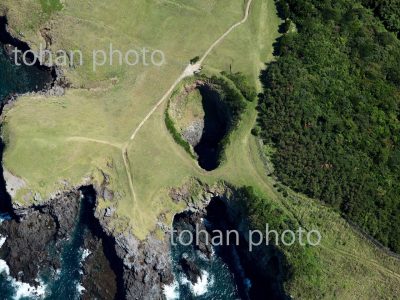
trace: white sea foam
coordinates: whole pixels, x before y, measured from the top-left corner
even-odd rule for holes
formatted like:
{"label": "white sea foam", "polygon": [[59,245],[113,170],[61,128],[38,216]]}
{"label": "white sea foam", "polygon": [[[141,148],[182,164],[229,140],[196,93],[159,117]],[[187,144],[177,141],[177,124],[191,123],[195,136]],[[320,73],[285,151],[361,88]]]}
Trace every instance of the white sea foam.
{"label": "white sea foam", "polygon": [[[0,274],[6,273],[5,274],[8,276],[10,273],[9,268],[7,264],[4,260],[0,260]],[[7,238],[0,235],[0,249],[3,246]]]}
{"label": "white sea foam", "polygon": [[7,264],[4,260],[0,260],[0,274],[6,273],[4,274],[9,275],[10,273],[9,268]]}
{"label": "white sea foam", "polygon": [[30,286],[29,284],[22,282],[18,281],[10,276],[10,271],[9,267],[5,261],[4,260],[0,260],[0,274],[4,274],[6,275],[6,279],[11,285],[15,290],[15,293],[13,297],[14,300],[17,300],[28,297],[37,299],[41,299],[44,298],[46,290],[46,285],[42,282],[39,281],[39,286],[37,287]]}
{"label": "white sea foam", "polygon": [[210,282],[209,280],[209,274],[207,271],[203,270],[201,272],[201,276],[196,283],[197,284],[193,284],[186,278],[182,278],[181,283],[189,286],[192,292],[195,296],[200,296],[205,294],[208,290],[209,286],[213,285],[214,280],[212,277]]}
{"label": "white sea foam", "polygon": [[41,282],[39,286],[37,287],[33,287],[26,283],[20,282],[10,277],[7,279],[11,280],[11,285],[15,288],[16,292],[15,296],[14,294],[14,299],[17,300],[27,297],[31,297],[35,298],[40,299],[44,298],[46,290],[46,285]]}
{"label": "white sea foam", "polygon": [[208,272],[204,271],[202,271],[202,276],[198,279],[197,283],[193,285],[192,289],[195,296],[200,296],[206,293],[208,289],[208,284],[209,276]]}
{"label": "white sea foam", "polygon": [[[15,293],[12,299],[18,300],[22,298],[29,297],[38,299],[42,299],[45,296],[46,286],[43,282],[39,281],[37,282],[39,283],[38,287],[33,287],[26,283],[18,281],[10,276],[10,269],[5,260],[0,260],[0,274],[6,275],[5,278],[11,285],[15,289]],[[0,236],[0,248],[5,244],[6,238]]]}
{"label": "white sea foam", "polygon": [[163,287],[163,291],[164,295],[167,300],[172,300],[179,299],[180,294],[179,293],[179,285],[178,281],[174,280],[174,282],[169,285],[164,285]]}
{"label": "white sea foam", "polygon": [[[90,250],[86,249],[85,248],[82,252],[80,263],[81,268],[82,268],[84,263],[88,256],[92,255],[91,254]],[[86,290],[78,281],[77,285],[77,289],[79,294],[82,295],[82,293]],[[82,277],[84,274],[83,270],[81,269],[79,271],[79,273]]]}
{"label": "white sea foam", "polygon": [[203,252],[199,250],[197,250],[196,253],[197,256],[204,261],[209,261],[208,257]]}
{"label": "white sea foam", "polygon": [[[82,253],[80,263],[81,269],[83,266],[83,264],[87,258],[87,257],[91,255],[91,254],[90,250],[86,249],[85,249],[82,251],[81,249]],[[83,271],[81,270],[78,272],[82,275],[83,275]]]}
{"label": "white sea foam", "polygon": [[79,282],[77,285],[77,290],[80,296],[81,295],[82,295],[85,290],[86,292],[86,290]]}
{"label": "white sea foam", "polygon": [[4,237],[0,235],[0,248],[3,246],[6,240],[6,237]]}
{"label": "white sea foam", "polygon": [[86,249],[83,250],[81,261],[82,261],[82,262],[86,260],[87,257],[91,254],[90,250]]}

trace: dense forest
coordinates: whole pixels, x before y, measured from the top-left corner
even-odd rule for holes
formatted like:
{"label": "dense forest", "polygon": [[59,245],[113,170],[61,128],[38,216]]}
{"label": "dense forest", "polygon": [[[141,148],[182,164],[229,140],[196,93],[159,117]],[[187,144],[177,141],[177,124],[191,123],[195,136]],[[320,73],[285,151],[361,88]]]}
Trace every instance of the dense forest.
{"label": "dense forest", "polygon": [[392,32],[396,33],[400,39],[400,0],[362,0],[363,5],[369,8],[373,9],[374,13],[380,18],[387,29]]}
{"label": "dense forest", "polygon": [[[371,1],[337,0],[282,0],[277,2],[280,13],[285,21],[283,30],[287,32],[276,42],[276,53],[279,57],[261,75],[264,91],[259,100],[259,118],[260,136],[265,142],[273,145],[276,151],[272,158],[278,179],[295,190],[322,200],[336,208],[382,243],[400,253],[400,40],[395,36],[398,29],[398,6],[389,4],[397,1],[373,1],[381,4],[373,9],[365,7]],[[393,15],[385,12],[393,10]]]}

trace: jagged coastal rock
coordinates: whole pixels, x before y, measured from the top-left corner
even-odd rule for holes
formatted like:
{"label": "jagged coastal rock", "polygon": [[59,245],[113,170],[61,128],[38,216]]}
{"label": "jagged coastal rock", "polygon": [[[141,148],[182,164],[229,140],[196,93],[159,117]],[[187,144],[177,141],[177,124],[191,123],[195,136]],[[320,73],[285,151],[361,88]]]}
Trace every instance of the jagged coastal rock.
{"label": "jagged coastal rock", "polygon": [[121,235],[116,238],[116,251],[119,258],[123,259],[124,265],[123,276],[126,295],[126,299],[160,299],[163,297],[162,290],[162,285],[171,283],[173,279],[171,268],[171,263],[169,255],[169,243],[157,239],[150,236],[146,241],[139,241],[131,235],[127,237]]}
{"label": "jagged coastal rock", "polygon": [[0,235],[7,238],[1,249],[0,253],[1,259],[5,260],[10,268],[10,272],[12,276],[32,285],[36,285],[39,272],[46,269],[50,269],[57,270],[60,266],[60,261],[50,255],[48,247],[51,243],[55,243],[57,251],[59,250],[57,241],[68,238],[73,228],[79,208],[79,192],[74,191],[67,193],[45,205],[40,207],[24,209],[20,208],[14,211],[20,220],[14,220],[3,222],[0,227]]}
{"label": "jagged coastal rock", "polygon": [[[159,299],[163,298],[162,285],[171,283],[173,279],[169,254],[169,243],[167,238],[163,241],[150,236],[144,241],[140,241],[130,234],[120,234],[113,237],[107,229],[102,227],[100,221],[94,217],[94,209],[90,210],[85,218],[89,218],[91,234],[86,235],[84,245],[90,255],[84,263],[82,285],[85,289],[84,295],[88,299],[96,295],[100,299]],[[0,226],[0,234],[7,238],[0,252],[0,258],[5,260],[9,266],[11,275],[15,278],[32,285],[38,285],[37,279],[42,271],[50,270],[54,273],[61,265],[59,255],[50,255],[49,246],[53,245],[56,253],[61,252],[62,241],[70,238],[77,220],[79,213],[81,194],[78,190],[74,190],[58,197],[39,207],[19,208],[14,211],[20,219],[3,222]],[[93,215],[91,220],[89,214]]]}
{"label": "jagged coastal rock", "polygon": [[[43,270],[50,270],[54,272],[61,267],[60,256],[50,254],[49,245],[59,254],[62,250],[62,242],[70,238],[77,223],[83,203],[85,210],[82,215],[90,232],[85,234],[84,245],[86,256],[82,268],[83,272],[81,284],[83,288],[83,299],[140,299],[164,299],[163,286],[169,285],[174,281],[170,248],[170,238],[167,232],[170,225],[163,224],[166,233],[163,240],[151,234],[144,240],[140,240],[128,232],[116,234],[108,226],[110,208],[98,209],[96,198],[96,191],[92,186],[63,193],[39,207],[13,207],[17,218],[0,224],[0,235],[8,237],[0,251],[0,259],[4,259],[10,267],[10,274],[15,278],[33,285],[38,285],[37,279]],[[211,220],[216,228],[234,228],[245,231],[245,226],[233,188],[222,185],[211,187],[195,180],[191,184],[171,190],[170,196],[176,201],[184,201],[188,207],[187,211],[176,215],[175,219],[193,228],[197,226],[199,230],[208,230],[210,235],[201,237],[197,250],[210,258],[213,253],[212,246],[204,241],[213,235],[203,221],[204,217]],[[255,252],[249,253],[245,242],[242,247],[236,249],[245,270],[250,274],[257,274],[258,281],[253,281],[254,287],[270,293],[281,292],[281,280],[283,271],[280,267],[279,254],[273,248],[261,248]],[[202,277],[201,271],[192,260],[182,257],[179,263],[187,278],[194,284]],[[213,219],[216,207],[214,203],[218,203],[217,207],[220,223]],[[244,233],[241,238],[245,241],[246,237]],[[265,282],[270,282],[266,287]]]}
{"label": "jagged coastal rock", "polygon": [[[172,198],[188,203],[188,210],[174,216],[174,228],[177,229],[176,236],[183,230],[202,232],[207,231],[209,235],[203,234],[199,235],[198,243],[191,243],[195,250],[200,252],[206,257],[210,258],[214,251],[210,246],[210,241],[214,235],[213,229],[225,234],[222,240],[226,241],[226,232],[234,230],[239,233],[239,243],[237,244],[234,237],[230,239],[229,245],[236,245],[225,247],[226,243],[217,252],[224,252],[225,259],[230,269],[235,275],[237,288],[242,299],[288,299],[285,293],[283,284],[287,275],[286,265],[284,256],[279,249],[272,245],[261,245],[249,252],[248,240],[249,226],[243,210],[242,199],[234,187],[222,183],[213,187],[196,182],[202,187],[198,189],[197,201],[193,202],[193,187],[189,188],[185,186],[172,190]],[[179,260],[179,264],[185,275],[192,283],[198,282],[198,265],[182,256]]]}
{"label": "jagged coastal rock", "polygon": [[201,277],[201,271],[199,267],[192,261],[185,257],[182,257],[180,261],[181,266],[188,279],[193,283],[191,284],[196,284]]}

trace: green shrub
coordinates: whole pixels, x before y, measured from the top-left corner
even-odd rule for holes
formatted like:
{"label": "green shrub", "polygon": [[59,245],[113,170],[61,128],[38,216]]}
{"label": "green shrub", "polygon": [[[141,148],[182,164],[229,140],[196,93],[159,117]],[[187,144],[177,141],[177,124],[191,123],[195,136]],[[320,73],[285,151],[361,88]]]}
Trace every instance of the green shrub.
{"label": "green shrub", "polygon": [[53,12],[60,11],[63,7],[62,2],[61,4],[60,0],[40,0],[40,2],[43,12],[49,15],[53,13]]}
{"label": "green shrub", "polygon": [[196,157],[193,153],[190,144],[182,138],[181,134],[176,130],[176,127],[173,121],[169,115],[168,110],[168,108],[165,113],[165,123],[167,128],[171,134],[174,139],[176,143],[183,147],[188,154],[193,158],[196,159]]}
{"label": "green shrub", "polygon": [[231,73],[223,72],[221,74],[226,77],[233,81],[242,94],[247,100],[251,102],[255,100],[257,96],[257,92],[255,88],[254,84],[251,84],[249,78],[243,74],[239,72],[235,73]]}
{"label": "green shrub", "polygon": [[197,56],[195,57],[190,60],[190,64],[194,65],[195,64],[201,59],[199,58],[201,57]]}

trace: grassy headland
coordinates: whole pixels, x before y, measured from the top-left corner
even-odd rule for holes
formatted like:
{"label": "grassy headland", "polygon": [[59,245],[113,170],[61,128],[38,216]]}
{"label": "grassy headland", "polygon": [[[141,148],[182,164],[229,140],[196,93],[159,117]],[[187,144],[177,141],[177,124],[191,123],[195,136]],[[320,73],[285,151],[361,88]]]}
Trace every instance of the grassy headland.
{"label": "grassy headland", "polygon": [[[297,273],[287,285],[288,292],[300,298],[371,298],[375,297],[392,298],[399,294],[399,261],[385,254],[355,232],[337,213],[314,200],[297,195],[288,190],[290,197],[286,197],[274,187],[275,181],[267,176],[257,139],[250,134],[257,116],[256,102],[249,102],[237,127],[230,136],[230,142],[225,149],[226,159],[219,168],[207,173],[171,138],[164,121],[166,102],[149,118],[127,149],[129,170],[132,175],[135,197],[131,194],[125,166],[121,153],[132,133],[183,70],[191,58],[202,53],[233,24],[243,18],[244,1],[189,0],[161,1],[119,1],[118,5],[106,0],[84,2],[76,0],[66,1],[60,11],[55,10],[49,15],[45,13],[39,1],[18,1],[4,0],[0,6],[5,8],[13,33],[22,33],[34,49],[44,42],[38,30],[48,25],[52,36],[51,50],[65,49],[69,50],[82,49],[86,61],[90,62],[91,50],[107,48],[110,42],[121,50],[144,47],[163,50],[168,62],[164,67],[149,67],[105,66],[94,73],[90,64],[65,69],[65,73],[72,86],[63,97],[26,96],[19,98],[15,105],[6,111],[3,132],[7,142],[4,158],[5,168],[26,182],[26,187],[18,192],[14,202],[26,205],[32,204],[36,195],[37,202],[45,200],[55,191],[90,183],[101,185],[104,181],[114,193],[114,200],[99,199],[101,208],[113,205],[118,209],[112,219],[115,231],[131,230],[137,237],[144,239],[155,227],[159,214],[164,213],[171,218],[174,213],[183,209],[183,204],[173,202],[168,195],[169,188],[180,186],[193,177],[211,185],[222,180],[237,186],[253,186],[263,200],[271,203],[306,228],[318,228],[323,235],[322,247],[316,248],[312,254],[313,264],[317,264],[318,272],[310,274]],[[259,87],[258,76],[265,63],[272,60],[272,45],[278,35],[277,30],[280,23],[273,0],[253,0],[248,21],[237,28],[221,42],[205,61],[205,75],[216,74],[225,71],[241,72],[250,78],[253,84]],[[288,248],[285,253],[291,263],[301,272],[300,261]]]}

